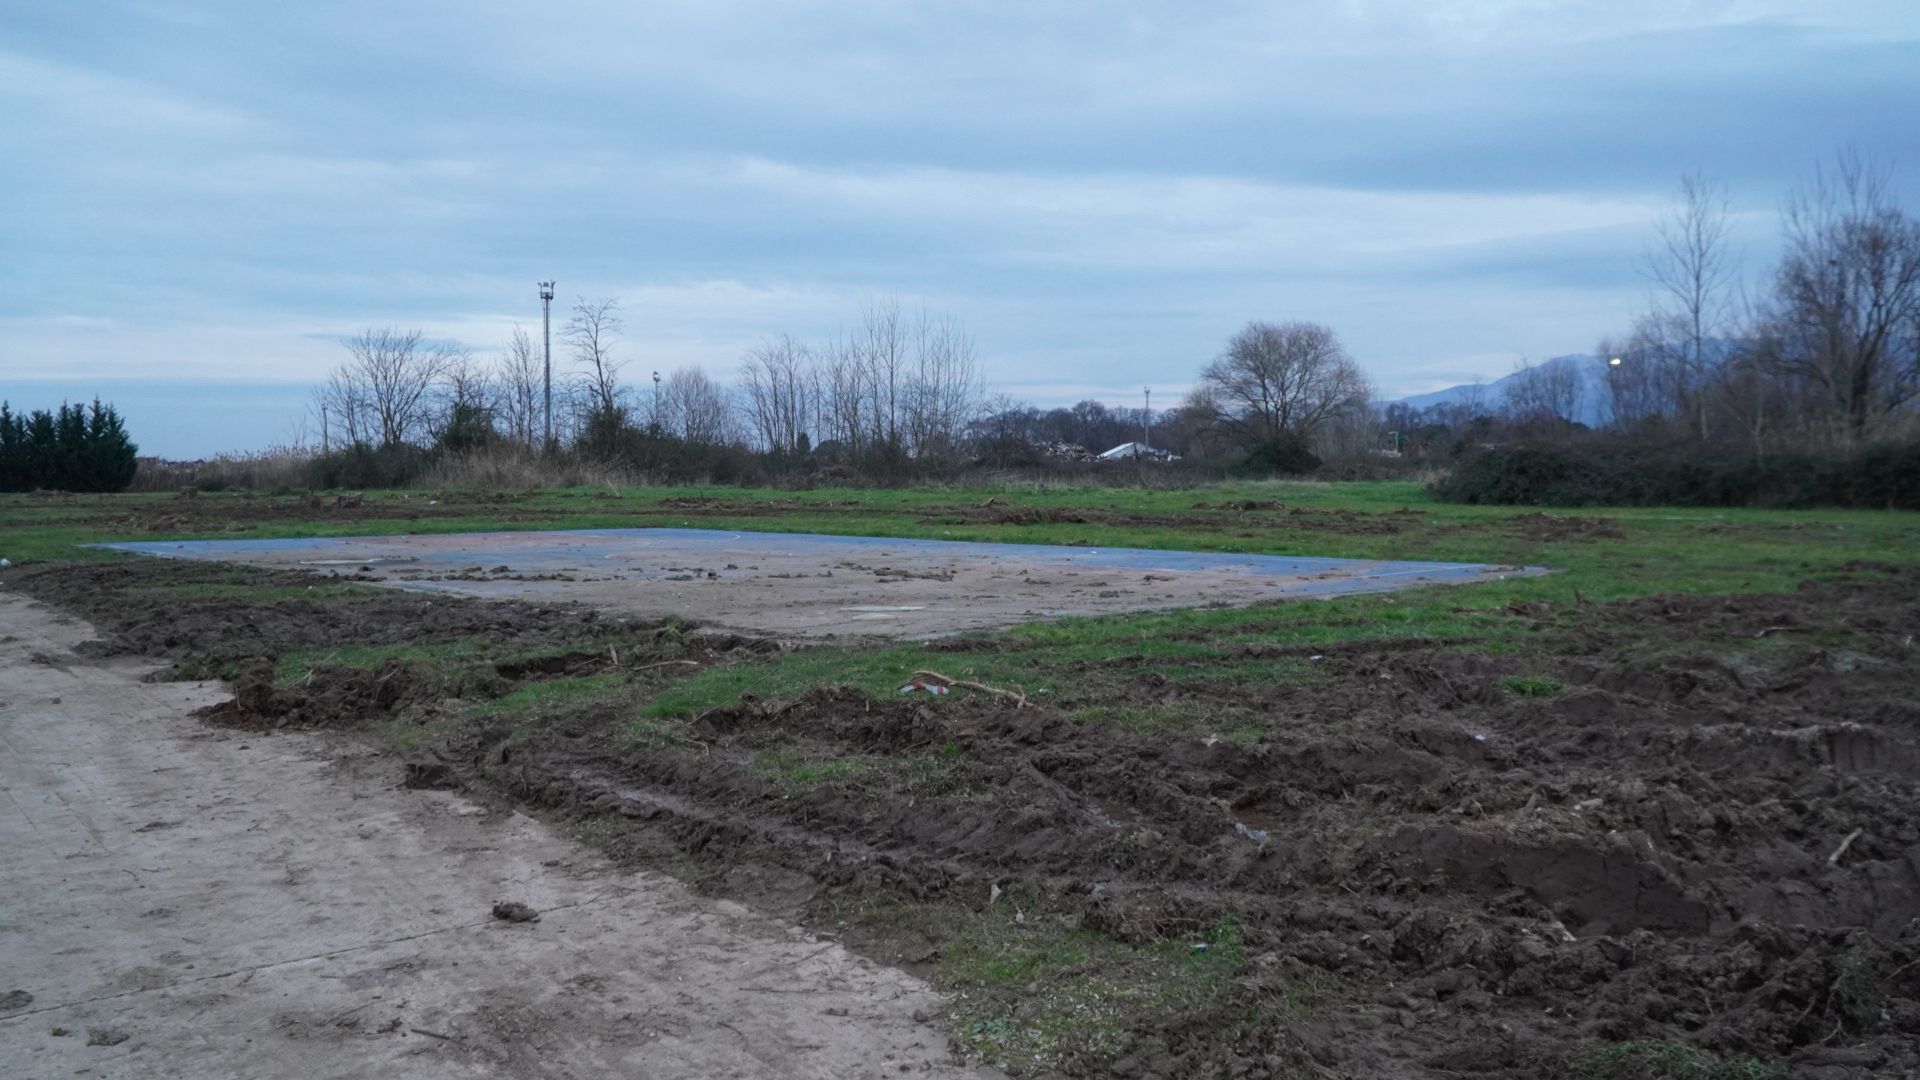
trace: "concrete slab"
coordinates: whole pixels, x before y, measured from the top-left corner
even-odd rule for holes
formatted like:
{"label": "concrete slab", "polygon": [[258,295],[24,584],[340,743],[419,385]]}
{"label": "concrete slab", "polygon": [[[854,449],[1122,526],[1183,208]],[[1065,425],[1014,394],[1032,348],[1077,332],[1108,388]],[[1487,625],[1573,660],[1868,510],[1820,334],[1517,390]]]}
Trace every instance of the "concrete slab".
{"label": "concrete slab", "polygon": [[1546,572],[1534,567],[942,541],[849,536],[656,528],[353,537],[113,543],[103,547],[155,556],[223,561],[324,573],[369,573],[386,584],[484,597],[582,601],[613,612],[653,618],[671,614],[738,631],[794,638],[879,637],[920,639],[1065,615],[1092,615],[1387,591],[1424,585],[1469,583]]}

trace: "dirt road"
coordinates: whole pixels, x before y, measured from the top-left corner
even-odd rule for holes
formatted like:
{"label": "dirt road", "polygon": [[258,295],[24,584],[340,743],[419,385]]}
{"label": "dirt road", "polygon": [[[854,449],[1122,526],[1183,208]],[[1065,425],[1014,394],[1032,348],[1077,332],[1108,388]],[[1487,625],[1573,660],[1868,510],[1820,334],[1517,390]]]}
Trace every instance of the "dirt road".
{"label": "dirt road", "polygon": [[[981,1075],[953,1066],[937,1028],[914,1021],[941,1008],[925,984],[730,903],[701,898],[667,877],[625,873],[532,819],[442,792],[400,790],[398,762],[351,743],[308,736],[252,736],[203,727],[188,711],[223,696],[215,684],[141,683],[142,663],[89,660],[73,650],[93,635],[86,625],[0,591],[0,1075],[25,1078],[194,1076],[817,1077]],[[496,919],[497,900],[530,905],[537,922]]]}

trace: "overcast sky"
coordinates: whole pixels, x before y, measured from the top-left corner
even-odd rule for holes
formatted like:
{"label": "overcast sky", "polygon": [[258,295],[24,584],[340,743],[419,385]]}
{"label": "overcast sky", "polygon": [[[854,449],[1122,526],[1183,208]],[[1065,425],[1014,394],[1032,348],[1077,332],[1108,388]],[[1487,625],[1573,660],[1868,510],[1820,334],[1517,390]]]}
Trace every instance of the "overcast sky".
{"label": "overcast sky", "polygon": [[1146,383],[1169,405],[1232,331],[1252,318],[1317,320],[1333,327],[1388,397],[1506,373],[1517,359],[1582,351],[1628,324],[1645,291],[1633,263],[1683,171],[1698,168],[1728,186],[1750,266],[1765,266],[1782,195],[1823,156],[1848,143],[1894,166],[1904,203],[1920,210],[1920,1],[1671,0],[1361,0],[1248,4],[703,0],[697,3],[18,0],[0,6],[0,395],[30,406],[97,394],[122,402],[146,451],[182,457],[285,440],[308,387],[343,357],[337,338],[367,325],[400,324],[493,354],[518,322],[538,333],[537,279],[557,277],[562,298],[611,295],[624,303],[632,377],[692,364],[729,376],[751,344],[768,334],[831,335],[874,296],[950,313],[972,332],[992,387],[1050,405],[1089,396],[1134,405]]}

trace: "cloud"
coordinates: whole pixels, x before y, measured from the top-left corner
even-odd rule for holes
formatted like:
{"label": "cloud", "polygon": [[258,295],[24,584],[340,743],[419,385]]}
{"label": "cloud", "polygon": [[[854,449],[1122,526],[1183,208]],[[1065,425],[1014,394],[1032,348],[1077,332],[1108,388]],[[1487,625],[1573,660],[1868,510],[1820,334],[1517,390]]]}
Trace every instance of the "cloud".
{"label": "cloud", "polygon": [[1468,194],[1449,192],[1373,191],[1268,183],[1235,177],[1134,174],[1060,174],[968,171],[936,168],[835,170],[750,158],[718,171],[716,180],[737,189],[768,194],[810,210],[961,228],[973,237],[1016,238],[1006,254],[1021,261],[1162,269],[1227,269],[1255,267],[1311,273],[1328,268],[1427,258],[1438,252],[1575,234],[1583,231],[1645,225],[1661,206],[1653,200],[1572,195]]}
{"label": "cloud", "polygon": [[1733,186],[1751,269],[1768,261],[1776,200],[1817,155],[1844,141],[1904,163],[1902,195],[1920,203],[1920,136],[1906,106],[1920,91],[1920,14],[1908,0],[1811,5],[1801,0],[1352,0],[1323,4],[994,4],[984,0],[709,0],[644,4],[559,0],[536,11],[500,0],[264,5],[240,0],[105,1],[0,8],[0,251],[0,380],[73,373],[260,380],[298,388],[339,360],[336,336],[370,325],[414,326],[488,354],[515,323],[538,327],[533,281],[558,276],[562,294],[622,297],[635,368],[729,370],[764,335],[831,336],[876,295],[951,313],[971,329],[997,385],[1053,400],[1181,383],[1249,317],[1325,320],[1390,391],[1584,348],[1629,320],[1643,293],[1632,263],[1680,171],[1700,167]]}

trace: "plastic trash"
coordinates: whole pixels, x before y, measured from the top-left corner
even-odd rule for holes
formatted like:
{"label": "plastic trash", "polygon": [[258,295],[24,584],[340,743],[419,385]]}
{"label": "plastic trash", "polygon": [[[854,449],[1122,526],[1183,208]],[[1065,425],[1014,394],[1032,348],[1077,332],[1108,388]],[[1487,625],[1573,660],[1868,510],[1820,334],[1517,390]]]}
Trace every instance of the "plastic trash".
{"label": "plastic trash", "polygon": [[1264,843],[1270,838],[1270,833],[1265,830],[1252,828],[1241,822],[1235,822],[1235,832],[1257,843]]}
{"label": "plastic trash", "polygon": [[12,565],[9,559],[0,558],[0,568],[5,568]]}
{"label": "plastic trash", "polygon": [[950,693],[950,687],[930,682],[914,681],[900,687],[899,694],[906,695],[922,691],[934,695],[944,695]]}

